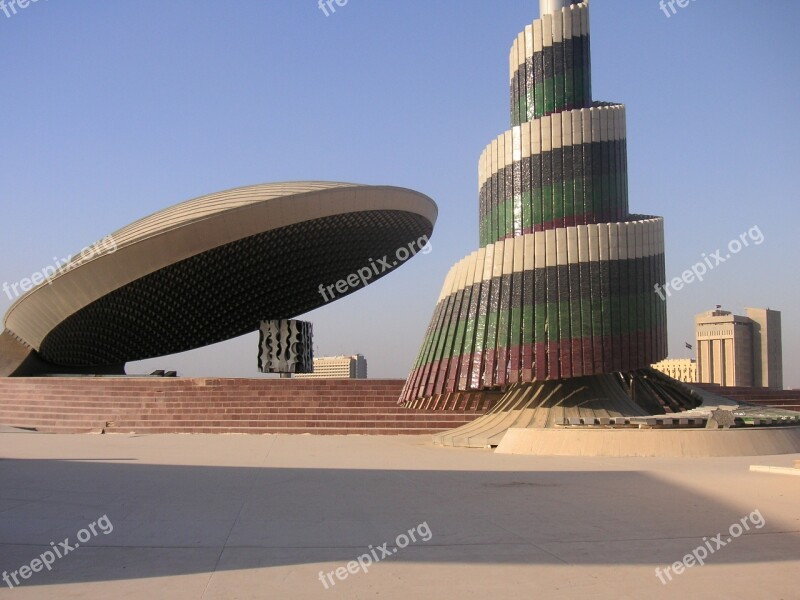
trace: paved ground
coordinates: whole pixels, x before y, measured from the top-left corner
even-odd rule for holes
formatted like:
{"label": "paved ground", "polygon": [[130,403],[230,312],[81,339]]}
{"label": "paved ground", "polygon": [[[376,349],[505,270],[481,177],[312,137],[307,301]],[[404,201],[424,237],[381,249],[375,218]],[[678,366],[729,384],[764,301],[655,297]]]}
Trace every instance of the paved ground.
{"label": "paved ground", "polygon": [[[619,459],[500,456],[484,450],[445,449],[432,446],[426,437],[217,436],[49,435],[12,432],[0,429],[0,572],[15,573],[21,584],[12,591],[0,580],[0,598],[138,598],[155,599],[336,598],[519,598],[616,599],[701,598],[800,599],[800,477],[748,472],[749,464],[790,466],[800,455],[725,459]],[[655,574],[699,547],[710,548],[705,566],[693,566],[680,574]],[[383,557],[382,544],[390,556],[364,570],[354,561],[360,556]],[[749,530],[734,539],[729,528],[744,518]],[[392,553],[411,529],[416,540]],[[53,562],[48,572],[40,561]]]}

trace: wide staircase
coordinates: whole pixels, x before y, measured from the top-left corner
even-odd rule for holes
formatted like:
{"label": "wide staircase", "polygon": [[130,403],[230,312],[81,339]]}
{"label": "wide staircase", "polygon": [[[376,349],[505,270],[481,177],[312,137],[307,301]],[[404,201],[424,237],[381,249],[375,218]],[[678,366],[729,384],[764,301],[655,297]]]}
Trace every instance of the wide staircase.
{"label": "wide staircase", "polygon": [[404,381],[400,380],[329,380],[130,377],[46,377],[42,378],[0,378],[0,425],[30,429],[47,433],[224,433],[265,434],[269,433],[342,435],[349,434],[390,435],[425,434],[455,428],[470,422],[484,413],[485,408],[474,406],[447,412],[406,409],[397,404]]}

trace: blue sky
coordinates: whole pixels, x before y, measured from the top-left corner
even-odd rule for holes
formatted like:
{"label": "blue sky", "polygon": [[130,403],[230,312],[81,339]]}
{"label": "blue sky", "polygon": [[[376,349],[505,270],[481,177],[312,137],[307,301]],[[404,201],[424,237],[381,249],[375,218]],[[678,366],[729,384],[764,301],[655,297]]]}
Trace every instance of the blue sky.
{"label": "blue sky", "polygon": [[[448,268],[477,247],[477,161],[485,145],[509,126],[508,53],[513,37],[539,14],[536,0],[405,0],[350,0],[327,18],[314,0],[212,2],[204,0],[101,2],[97,0],[40,0],[8,18],[0,11],[1,100],[0,105],[0,224],[0,281],[15,282],[138,218],[183,200],[232,187],[274,181],[315,179],[404,186],[424,192],[436,200],[440,210],[430,252],[356,294],[307,315],[314,323],[317,354],[363,352],[374,377],[405,377],[415,356]],[[719,304],[740,314],[746,306],[768,306],[783,312],[784,385],[799,388],[800,322],[796,307],[800,289],[793,262],[798,217],[797,160],[800,155],[800,54],[795,43],[800,4],[792,1],[696,0],[667,19],[656,0],[593,0],[592,5],[593,97],[627,104],[631,211],[665,216],[668,277],[673,277],[757,226],[764,242],[747,248],[668,299],[671,356],[688,357],[683,341],[693,342],[693,315]],[[252,335],[198,351],[129,365],[132,373],[174,367],[183,375],[255,376],[257,336]],[[1,295],[0,311],[12,302]]]}

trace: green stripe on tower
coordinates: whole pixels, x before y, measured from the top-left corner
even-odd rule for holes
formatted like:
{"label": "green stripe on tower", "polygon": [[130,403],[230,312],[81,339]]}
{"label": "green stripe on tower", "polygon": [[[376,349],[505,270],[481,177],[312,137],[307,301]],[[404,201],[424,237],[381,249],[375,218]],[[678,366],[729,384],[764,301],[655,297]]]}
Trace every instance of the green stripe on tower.
{"label": "green stripe on tower", "polygon": [[[511,307],[507,310],[491,312],[484,317],[479,317],[475,325],[479,328],[483,319],[488,323],[494,323],[493,330],[506,332],[501,336],[491,336],[478,346],[476,337],[474,342],[461,347],[454,344],[442,345],[442,353],[428,357],[416,366],[428,364],[437,360],[446,360],[467,351],[484,351],[493,350],[499,347],[508,347],[518,344],[520,337],[510,333],[510,326],[519,323],[534,314],[538,315],[537,321],[544,325],[547,320],[549,310],[554,315],[564,315],[566,319],[581,305],[581,301],[569,300],[562,302],[538,304],[534,306],[527,305],[517,308]],[[558,342],[569,340],[589,339],[593,337],[593,333],[585,328],[565,328],[562,333],[557,326],[551,327],[537,328],[533,343]],[[626,335],[639,332],[656,330],[659,326],[657,319],[647,319],[643,317],[637,319],[631,324],[622,324],[617,328],[612,328],[597,337],[609,337]],[[471,320],[464,319],[454,327],[452,336],[443,331],[428,337],[441,340],[445,337],[451,341],[457,339],[459,335],[466,335]],[[600,299],[592,302],[601,313],[611,311],[614,302],[626,297],[612,297],[606,300]],[[637,295],[638,300],[650,302],[652,293]],[[553,274],[554,280],[559,275]],[[526,339],[525,343],[532,342]]]}

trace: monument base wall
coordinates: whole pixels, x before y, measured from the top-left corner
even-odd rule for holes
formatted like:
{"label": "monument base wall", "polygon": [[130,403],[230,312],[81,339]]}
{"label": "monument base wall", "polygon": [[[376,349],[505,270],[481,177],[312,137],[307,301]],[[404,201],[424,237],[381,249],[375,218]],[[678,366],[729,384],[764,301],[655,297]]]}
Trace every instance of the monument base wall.
{"label": "monument base wall", "polygon": [[435,412],[402,408],[398,401],[404,382],[400,380],[316,380],[133,377],[43,377],[39,378],[0,378],[0,424],[51,433],[288,433],[392,435],[397,434],[426,434],[458,427],[483,414],[482,410]]}

